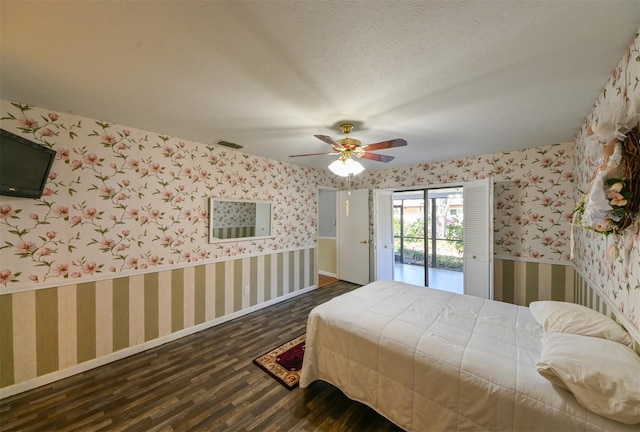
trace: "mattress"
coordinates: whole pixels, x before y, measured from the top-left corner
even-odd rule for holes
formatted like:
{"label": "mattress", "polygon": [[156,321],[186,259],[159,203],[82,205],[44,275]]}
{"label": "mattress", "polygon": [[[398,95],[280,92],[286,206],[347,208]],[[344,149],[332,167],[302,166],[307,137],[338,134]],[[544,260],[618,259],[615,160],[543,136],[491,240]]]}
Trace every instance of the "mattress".
{"label": "mattress", "polygon": [[555,431],[560,430],[637,431],[637,426],[625,425],[594,414],[580,405],[571,393],[552,384],[537,373],[536,364],[540,356],[542,328],[533,318],[529,308],[392,281],[377,281],[331,300],[313,309],[308,318],[305,356],[301,372],[300,387],[306,387],[316,380],[323,380],[336,386],[350,398],[364,403],[407,431],[456,430],[526,430]]}

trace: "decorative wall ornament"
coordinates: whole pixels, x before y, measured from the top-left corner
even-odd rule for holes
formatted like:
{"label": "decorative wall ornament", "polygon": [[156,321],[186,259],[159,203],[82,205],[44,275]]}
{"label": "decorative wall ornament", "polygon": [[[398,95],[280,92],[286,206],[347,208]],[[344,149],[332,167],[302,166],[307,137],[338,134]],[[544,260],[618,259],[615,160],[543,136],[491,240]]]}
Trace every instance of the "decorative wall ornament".
{"label": "decorative wall ornament", "polygon": [[602,149],[599,168],[589,186],[589,190],[583,195],[574,212],[574,224],[606,235],[619,233],[635,223],[640,205],[640,151],[638,126],[622,135],[621,130],[614,130],[614,136],[606,145],[601,145],[602,137],[593,133],[589,136],[597,139],[588,139],[588,147],[600,146]]}

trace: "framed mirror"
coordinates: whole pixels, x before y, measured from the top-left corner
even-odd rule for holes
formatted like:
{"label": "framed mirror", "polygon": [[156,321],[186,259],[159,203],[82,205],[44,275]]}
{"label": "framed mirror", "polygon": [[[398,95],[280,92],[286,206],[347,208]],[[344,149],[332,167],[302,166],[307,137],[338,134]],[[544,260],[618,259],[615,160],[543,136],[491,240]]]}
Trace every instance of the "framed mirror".
{"label": "framed mirror", "polygon": [[214,243],[234,241],[242,240],[272,238],[272,202],[241,200],[235,200],[215,198],[209,198],[209,242]]}

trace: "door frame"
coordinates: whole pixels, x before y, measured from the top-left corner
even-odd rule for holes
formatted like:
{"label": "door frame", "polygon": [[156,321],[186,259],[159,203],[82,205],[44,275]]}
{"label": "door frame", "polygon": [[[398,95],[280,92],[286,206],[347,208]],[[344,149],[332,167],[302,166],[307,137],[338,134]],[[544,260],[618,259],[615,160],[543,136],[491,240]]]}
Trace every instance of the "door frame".
{"label": "door frame", "polygon": [[[412,191],[419,192],[424,192],[425,208],[425,212],[427,207],[428,191],[432,189],[463,188],[466,182],[453,182],[449,183],[432,184],[421,186],[418,185],[414,186],[406,187],[392,188],[393,192],[408,192]],[[425,258],[424,273],[424,286],[429,286],[429,266],[426,260],[428,253],[428,244],[427,246],[428,230],[431,228],[424,226],[424,254]],[[427,218],[425,216],[425,224]]]}
{"label": "door frame", "polygon": [[335,263],[334,261],[335,274],[319,270],[320,252],[320,190],[329,190],[335,192],[335,215],[334,215],[336,222],[338,217],[337,208],[338,192],[341,191],[337,188],[317,185],[316,206],[316,228],[317,226],[316,236],[317,254],[315,254],[314,265],[317,270],[315,276],[316,286],[318,286],[318,274],[322,274],[328,276],[338,278],[338,237],[337,226],[336,224],[335,246]]}

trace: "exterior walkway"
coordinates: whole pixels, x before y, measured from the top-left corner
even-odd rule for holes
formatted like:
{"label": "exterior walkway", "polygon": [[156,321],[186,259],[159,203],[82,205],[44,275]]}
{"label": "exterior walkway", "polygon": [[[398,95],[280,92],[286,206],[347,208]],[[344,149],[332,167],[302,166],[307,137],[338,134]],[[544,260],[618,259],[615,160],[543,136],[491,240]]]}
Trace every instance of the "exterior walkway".
{"label": "exterior walkway", "polygon": [[[440,269],[429,268],[429,287],[461,294],[463,293],[463,272]],[[424,286],[424,266],[396,263],[394,266],[394,280],[410,283],[417,285]]]}

